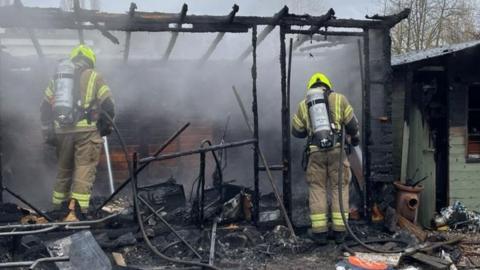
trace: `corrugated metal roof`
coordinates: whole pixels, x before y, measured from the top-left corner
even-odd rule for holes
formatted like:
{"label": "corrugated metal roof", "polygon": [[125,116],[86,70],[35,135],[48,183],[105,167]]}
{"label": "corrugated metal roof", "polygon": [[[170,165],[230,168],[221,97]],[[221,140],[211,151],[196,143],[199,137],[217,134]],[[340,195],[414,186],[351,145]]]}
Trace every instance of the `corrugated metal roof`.
{"label": "corrugated metal roof", "polygon": [[421,51],[413,52],[408,53],[392,57],[391,64],[393,66],[398,66],[406,64],[409,64],[427,59],[439,57],[470,48],[475,47],[480,45],[480,40],[476,40],[478,41],[473,41],[462,43],[449,45],[447,46],[429,49]]}

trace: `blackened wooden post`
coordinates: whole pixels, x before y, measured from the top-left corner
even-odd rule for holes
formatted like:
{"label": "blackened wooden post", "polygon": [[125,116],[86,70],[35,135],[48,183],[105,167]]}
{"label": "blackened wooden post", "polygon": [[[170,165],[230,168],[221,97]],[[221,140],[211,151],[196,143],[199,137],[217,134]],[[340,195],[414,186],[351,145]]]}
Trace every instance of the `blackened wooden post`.
{"label": "blackened wooden post", "polygon": [[252,59],[253,59],[251,71],[252,79],[252,95],[253,97],[252,102],[253,124],[253,136],[256,141],[254,144],[254,185],[253,208],[253,220],[256,225],[259,221],[260,203],[259,178],[259,148],[258,115],[257,92],[257,63],[256,59],[257,35],[257,27],[255,24],[252,28]]}
{"label": "blackened wooden post", "polygon": [[283,175],[283,195],[284,205],[287,211],[288,217],[292,220],[292,207],[291,184],[291,170],[290,157],[291,153],[290,148],[290,115],[288,103],[287,98],[287,80],[286,55],[285,32],[285,26],[281,25],[280,28],[280,58],[281,80],[282,107],[281,110],[282,132],[282,153]]}
{"label": "blackened wooden post", "polygon": [[[3,131],[2,121],[3,119],[2,113],[0,113],[0,185],[2,187],[4,186],[3,179],[3,163],[2,159],[3,151],[2,147],[3,143],[2,139]],[[0,51],[0,112],[2,111],[2,93],[3,89],[2,78],[2,73],[3,69],[2,64],[2,60],[3,53],[1,49]],[[3,192],[0,192],[0,203],[3,203]],[[0,40],[0,48],[1,46],[1,38]]]}
{"label": "blackened wooden post", "polygon": [[371,128],[370,121],[371,121],[370,108],[370,56],[369,33],[369,29],[364,29],[364,36],[363,40],[364,52],[364,82],[363,89],[362,97],[363,95],[362,109],[363,115],[362,120],[363,124],[362,131],[363,160],[363,168],[365,183],[366,190],[364,191],[367,193],[366,198],[366,216],[367,220],[371,220],[371,195],[372,185],[370,177],[370,148],[369,150]]}

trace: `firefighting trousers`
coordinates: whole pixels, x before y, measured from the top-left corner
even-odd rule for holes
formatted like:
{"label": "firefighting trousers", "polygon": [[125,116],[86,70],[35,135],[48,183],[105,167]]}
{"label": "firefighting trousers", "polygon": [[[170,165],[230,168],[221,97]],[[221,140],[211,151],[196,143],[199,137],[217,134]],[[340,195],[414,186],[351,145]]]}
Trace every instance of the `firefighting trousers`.
{"label": "firefighting trousers", "polygon": [[59,205],[63,202],[71,198],[77,200],[83,212],[88,210],[91,193],[96,174],[96,167],[99,161],[103,140],[97,130],[96,131],[82,132],[63,134],[58,134],[57,154],[58,158],[58,170],[56,182],[54,188],[52,201],[54,205]]}
{"label": "firefighting trousers", "polygon": [[[339,203],[338,188],[338,176],[339,168],[340,148],[336,148],[326,151],[320,151],[311,153],[307,167],[306,176],[309,187],[309,199],[310,215],[312,226],[312,232],[317,233],[328,232],[328,197],[331,197],[331,210],[332,230],[341,232],[346,230],[341,214]],[[350,165],[344,153],[344,159],[342,169],[343,169],[342,190],[343,204],[346,216],[348,219],[349,199],[349,181],[351,176]]]}

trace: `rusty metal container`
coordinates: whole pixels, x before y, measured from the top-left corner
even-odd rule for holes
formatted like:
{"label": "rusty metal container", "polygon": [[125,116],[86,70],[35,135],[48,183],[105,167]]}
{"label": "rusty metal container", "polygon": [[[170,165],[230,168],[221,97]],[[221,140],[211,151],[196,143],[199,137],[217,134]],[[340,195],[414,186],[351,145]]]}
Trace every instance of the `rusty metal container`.
{"label": "rusty metal container", "polygon": [[397,190],[396,203],[396,207],[397,213],[401,215],[413,223],[416,224],[417,221],[418,211],[420,203],[420,195],[424,188],[422,185],[412,186],[408,186],[396,181],[394,184]]}

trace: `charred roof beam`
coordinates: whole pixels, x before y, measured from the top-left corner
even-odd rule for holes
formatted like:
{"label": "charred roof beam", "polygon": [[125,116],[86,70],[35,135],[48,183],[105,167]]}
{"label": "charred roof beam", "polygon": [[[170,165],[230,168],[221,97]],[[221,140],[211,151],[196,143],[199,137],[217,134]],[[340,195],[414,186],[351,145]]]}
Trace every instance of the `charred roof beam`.
{"label": "charred roof beam", "polygon": [[[128,60],[130,48],[131,36],[131,31],[127,31],[126,34],[125,43],[124,54],[123,56],[124,62],[127,62]],[[130,19],[131,21],[135,14],[135,10],[138,8],[136,4],[133,1],[130,5],[129,12],[129,21]]]}
{"label": "charred roof beam", "polygon": [[[303,35],[301,35],[298,40],[297,39],[293,45],[293,50],[295,50],[296,49],[306,41],[314,34],[315,34],[319,31],[321,27],[325,26],[325,22],[326,22],[332,19],[335,19],[334,14],[335,16],[335,12],[333,9],[329,9],[322,19],[318,21],[314,24],[310,26],[309,30],[305,31],[309,34]],[[293,30],[289,30],[290,33]]]}
{"label": "charred roof beam", "polygon": [[[165,31],[170,23],[178,23],[179,15],[175,14],[152,12],[136,12],[134,18],[129,21],[129,14],[122,14],[102,13],[97,11],[80,9],[77,15],[71,12],[66,12],[56,8],[41,8],[25,7],[23,12],[29,19],[23,20],[17,16],[14,7],[8,6],[0,7],[0,27],[6,28],[15,27],[25,27],[55,29],[92,29],[92,25],[84,24],[77,24],[78,21],[82,22],[95,21],[104,24],[105,29],[112,31],[143,31],[148,32]],[[328,27],[353,28],[367,29],[371,28],[378,29],[391,27],[408,14],[408,9],[396,14],[390,16],[388,20],[368,20],[346,19],[337,19],[323,20],[326,15],[318,16],[287,14],[279,22],[272,17],[240,16],[236,16],[231,24],[225,24],[225,16],[210,16],[186,15],[183,20],[183,24],[190,24],[197,26],[215,25],[219,28],[223,26],[222,30],[229,33],[228,26],[240,28],[243,27],[251,27],[254,25],[274,25],[297,26],[307,26],[318,25],[320,21],[324,21],[323,26]],[[170,31],[175,32],[173,27]]]}
{"label": "charred roof beam", "polygon": [[[259,35],[257,39],[257,46],[261,44],[265,39],[274,29],[284,16],[288,14],[289,10],[287,6],[284,6],[282,9],[273,16],[273,24],[271,25],[267,25],[262,31]],[[241,61],[245,60],[252,52],[253,49],[250,45],[240,56],[238,60]]]}
{"label": "charred roof beam", "polygon": [[[36,51],[39,58],[42,59],[44,58],[44,54],[42,48],[36,35],[33,29],[29,27],[26,27],[26,29],[34,47]],[[23,17],[23,13],[22,12],[24,7],[21,1],[22,0],[15,0],[14,4],[20,11]]]}
{"label": "charred roof beam", "polygon": [[[204,54],[200,60],[200,65],[203,65],[210,57],[218,45],[225,35],[225,32],[222,32],[218,33],[214,40],[210,45],[208,49],[205,54]],[[228,24],[232,24],[236,14],[239,10],[239,6],[235,4],[234,4],[230,13],[226,18],[226,23]]]}
{"label": "charred roof beam", "polygon": [[85,42],[84,37],[83,28],[81,27],[82,23],[80,17],[81,19],[81,10],[79,0],[74,0],[74,11],[76,23],[79,26],[78,29],[79,42],[82,44],[86,43]]}
{"label": "charred roof beam", "polygon": [[[173,32],[167,48],[163,57],[163,60],[168,60],[172,52],[177,40],[179,33],[180,32]],[[182,24],[186,16],[188,9],[188,5],[184,3],[182,7],[182,9],[179,15],[178,16],[178,21],[176,27],[176,28],[180,29],[182,28]]]}

